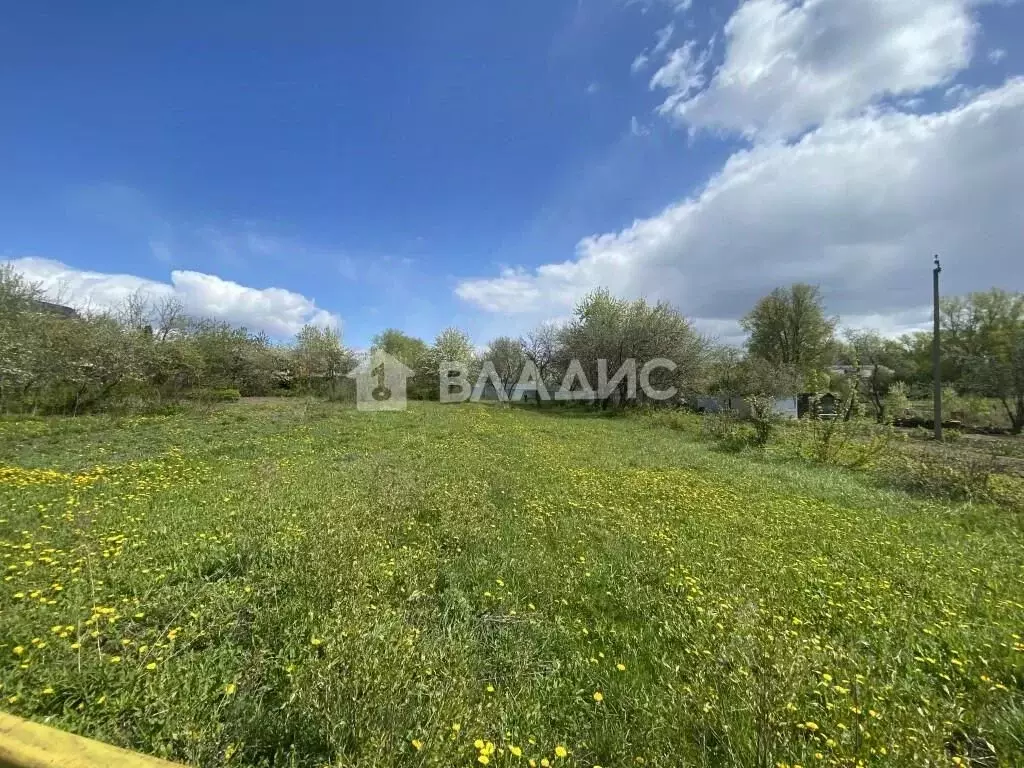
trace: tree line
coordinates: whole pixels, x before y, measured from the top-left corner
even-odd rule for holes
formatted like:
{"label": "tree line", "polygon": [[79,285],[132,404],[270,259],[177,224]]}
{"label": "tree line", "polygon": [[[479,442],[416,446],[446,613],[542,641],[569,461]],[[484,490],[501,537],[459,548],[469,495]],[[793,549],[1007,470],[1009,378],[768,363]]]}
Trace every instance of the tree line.
{"label": "tree line", "polygon": [[220,321],[188,316],[179,300],[167,297],[155,300],[134,293],[113,311],[69,313],[60,305],[45,300],[42,291],[9,266],[0,266],[0,412],[15,412],[75,414],[111,408],[147,408],[188,398],[211,399],[307,392],[331,397],[344,386],[344,375],[354,364],[351,352],[344,347],[337,331],[306,325],[289,344],[275,343],[265,335]]}
{"label": "tree line", "polygon": [[[778,289],[760,300],[741,322],[749,335],[744,356],[725,350],[714,365],[718,369],[717,387],[728,390],[731,380],[742,380],[741,388],[751,392],[771,386],[815,392],[828,391],[854,395],[847,401],[866,407],[879,422],[897,417],[910,407],[912,401],[930,399],[933,380],[932,331],[921,331],[890,339],[874,330],[839,328],[839,318],[827,315],[819,288],[802,283]],[[940,307],[941,380],[944,387],[947,414],[960,420],[972,417],[971,411],[999,410],[990,415],[1008,424],[1015,435],[1024,428],[1024,293],[995,289],[942,300]]]}
{"label": "tree line", "polygon": [[[889,339],[874,331],[842,329],[838,318],[828,314],[819,288],[801,283],[777,289],[757,302],[741,322],[748,338],[743,348],[721,344],[699,333],[679,309],[667,303],[620,299],[602,288],[582,298],[565,324],[543,324],[521,337],[501,336],[479,351],[465,331],[447,327],[431,343],[391,327],[374,337],[372,346],[393,356],[416,372],[408,387],[411,398],[438,399],[441,362],[461,362],[474,375],[485,360],[490,361],[505,392],[511,395],[528,362],[548,386],[556,389],[574,360],[592,384],[632,359],[640,367],[655,359],[672,359],[675,370],[657,369],[650,383],[657,389],[677,388],[684,402],[697,394],[737,396],[833,392],[847,393],[881,422],[916,399],[927,397],[931,380],[931,333],[917,333]],[[144,407],[195,397],[310,394],[343,400],[352,396],[352,381],[345,376],[359,361],[336,330],[309,325],[284,344],[221,321],[190,317],[176,299],[133,295],[114,311],[68,314],[55,311],[40,289],[8,266],[0,266],[0,412],[74,413],[117,407]],[[995,290],[944,300],[942,307],[943,382],[960,405],[973,397],[997,404],[1016,434],[1024,427],[1024,294]],[[597,408],[620,407],[629,403],[623,383],[592,402]]]}
{"label": "tree line", "polygon": [[[682,313],[671,304],[619,299],[603,288],[579,301],[570,320],[562,325],[544,324],[522,337],[498,337],[478,356],[467,335],[455,328],[447,329],[431,344],[391,328],[374,338],[374,347],[390,353],[418,372],[412,396],[435,400],[438,392],[437,363],[442,360],[462,361],[472,370],[482,359],[491,361],[507,393],[511,395],[527,362],[532,363],[549,388],[558,386],[573,359],[579,362],[590,383],[598,382],[600,365],[612,372],[630,358],[640,367],[658,357],[676,362],[676,371],[659,371],[655,389],[676,388],[692,403],[697,393],[733,397],[834,393],[849,406],[845,418],[861,409],[880,422],[908,415],[915,400],[929,399],[932,386],[932,333],[923,331],[890,338],[874,330],[841,328],[839,318],[828,314],[819,287],[800,283],[778,288],[758,301],[740,322],[748,338],[743,348],[719,343],[698,333]],[[967,420],[973,411],[987,411],[994,421],[1005,422],[1016,435],[1024,428],[1024,294],[995,289],[942,301],[942,378],[949,417]],[[594,400],[601,407],[627,403],[620,390]]]}

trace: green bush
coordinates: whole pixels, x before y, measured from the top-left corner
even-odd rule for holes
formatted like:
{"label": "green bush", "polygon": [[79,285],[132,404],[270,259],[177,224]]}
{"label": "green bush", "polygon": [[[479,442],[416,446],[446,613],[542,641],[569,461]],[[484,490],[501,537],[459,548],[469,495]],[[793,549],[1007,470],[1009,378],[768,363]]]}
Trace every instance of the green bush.
{"label": "green bush", "polygon": [[967,426],[973,428],[996,428],[1004,426],[1005,422],[1000,413],[995,407],[993,402],[982,397],[972,396],[963,398],[961,408],[957,417]]}
{"label": "green bush", "polygon": [[743,422],[735,411],[725,411],[718,413],[711,413],[704,416],[702,423],[702,436],[714,443],[719,450],[731,453],[737,453],[760,445],[758,432],[752,424]]}
{"label": "green bush", "polygon": [[961,430],[955,429],[945,429],[943,432],[943,442],[956,443],[963,439],[963,434]]}
{"label": "green bush", "polygon": [[999,502],[1000,498],[991,481],[999,469],[994,456],[986,455],[959,456],[954,462],[931,456],[912,456],[901,454],[892,457],[884,472],[895,486],[914,493],[934,498],[978,502]]}
{"label": "green bush", "polygon": [[883,413],[883,421],[888,423],[909,418],[913,418],[915,414],[912,408],[907,386],[902,382],[896,381],[891,384],[882,401]]}
{"label": "green bush", "polygon": [[749,421],[754,429],[754,440],[756,445],[760,447],[766,446],[776,434],[780,423],[780,418],[775,411],[775,402],[773,397],[766,395],[754,395],[747,398],[749,409]]}
{"label": "green bush", "polygon": [[853,469],[864,469],[872,467],[893,448],[895,443],[904,438],[892,427],[860,419],[844,420],[840,418],[813,418],[799,420],[786,430],[786,435],[780,446],[779,451],[816,463]]}
{"label": "green bush", "polygon": [[682,432],[687,432],[695,434],[700,434],[702,427],[702,420],[698,414],[680,409],[658,408],[646,408],[641,411],[641,414],[651,426],[665,427]]}
{"label": "green bush", "polygon": [[954,387],[947,386],[942,388],[942,417],[944,421],[957,421],[966,422],[969,420],[968,409],[969,404],[966,399],[961,397]]}
{"label": "green bush", "polygon": [[241,399],[241,395],[238,389],[230,388],[219,388],[217,389],[195,389],[190,391],[187,396],[187,399],[197,402],[206,403],[229,402],[237,401]]}

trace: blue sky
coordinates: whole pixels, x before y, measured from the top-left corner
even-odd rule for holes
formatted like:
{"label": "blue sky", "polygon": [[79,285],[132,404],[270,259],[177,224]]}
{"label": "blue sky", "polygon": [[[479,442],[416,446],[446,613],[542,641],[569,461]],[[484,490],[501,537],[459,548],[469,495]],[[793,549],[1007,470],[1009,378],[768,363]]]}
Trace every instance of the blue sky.
{"label": "blue sky", "polygon": [[[1001,200],[951,233],[944,209],[959,208],[956,190],[947,199],[910,201],[875,187],[830,189],[837,203],[823,213],[803,178],[782,179],[802,144],[876,135],[916,136],[925,119],[948,117],[947,142],[967,131],[983,146],[993,142],[971,115],[989,110],[1015,127],[1022,116],[1012,77],[1023,70],[1021,5],[960,0],[882,0],[760,0],[690,5],[682,0],[550,0],[510,3],[441,3],[21,3],[8,7],[0,34],[0,179],[0,254],[52,288],[58,276],[69,299],[100,305],[130,286],[178,291],[194,309],[285,335],[301,321],[340,317],[347,343],[362,347],[381,328],[394,326],[428,338],[453,322],[469,329],[477,340],[568,314],[576,297],[596,286],[675,302],[705,329],[728,337],[749,298],[795,275],[834,288],[836,311],[889,329],[913,325],[921,304],[907,282],[910,243],[924,227],[923,250],[951,243],[983,263],[956,286],[968,290],[999,280],[1021,283],[996,251],[1019,230],[1020,187],[1003,168],[972,181],[972,194]],[[745,182],[732,169],[751,161],[762,184],[726,210],[706,192],[717,178],[728,191]],[[730,86],[729,73],[766,69],[756,58],[783,53],[798,63],[745,89]],[[845,143],[802,161],[816,169],[839,152],[871,160],[878,153]],[[858,241],[857,205],[866,205],[883,230]],[[850,286],[847,247],[872,274]],[[950,159],[949,178],[966,162],[975,174],[987,155]],[[1010,168],[1024,158],[1010,145]],[[750,232],[751,242],[737,242],[737,229]],[[844,194],[855,211],[844,222]],[[800,233],[823,229],[811,243]],[[917,147],[926,158],[941,146]]]}

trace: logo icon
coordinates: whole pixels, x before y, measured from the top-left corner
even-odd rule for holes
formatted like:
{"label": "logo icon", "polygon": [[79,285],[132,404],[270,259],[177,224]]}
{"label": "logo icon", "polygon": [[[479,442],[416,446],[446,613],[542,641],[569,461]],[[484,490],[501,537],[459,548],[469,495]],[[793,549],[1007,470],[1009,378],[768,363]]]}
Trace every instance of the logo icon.
{"label": "logo icon", "polygon": [[356,381],[356,408],[361,411],[401,411],[407,409],[407,380],[414,374],[413,370],[406,366],[398,359],[380,350],[374,350],[364,361],[346,376]]}

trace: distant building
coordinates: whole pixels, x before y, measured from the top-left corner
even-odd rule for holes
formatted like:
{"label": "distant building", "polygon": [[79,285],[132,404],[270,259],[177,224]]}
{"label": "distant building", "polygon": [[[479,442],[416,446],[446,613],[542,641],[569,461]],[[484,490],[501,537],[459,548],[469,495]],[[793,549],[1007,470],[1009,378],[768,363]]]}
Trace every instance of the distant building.
{"label": "distant building", "polygon": [[[736,396],[697,396],[694,401],[697,412],[708,413],[719,413],[727,411],[732,411],[744,416],[748,416],[750,412],[750,404],[747,398]],[[775,415],[788,419],[798,419],[798,397],[794,395],[774,398],[773,409]]]}
{"label": "distant building", "polygon": [[51,302],[40,300],[34,300],[30,303],[38,312],[60,316],[71,319],[76,319],[80,317],[79,313],[73,308],[63,305]]}
{"label": "distant building", "polygon": [[817,416],[834,417],[837,413],[839,397],[832,393],[826,393],[819,395],[811,393],[802,393],[797,398],[797,414],[800,419],[809,416]]}
{"label": "distant building", "polygon": [[[507,396],[507,400],[512,403],[531,402],[536,399],[535,389],[531,387],[521,387],[517,384]],[[484,382],[483,388],[478,392],[478,400],[486,402],[495,402],[501,399],[498,391],[495,387],[492,381],[489,379]]]}
{"label": "distant building", "polygon": [[[826,393],[819,395],[808,393],[803,393],[798,395],[775,397],[773,407],[775,415],[787,419],[795,419],[813,416],[833,417],[837,414],[840,398],[836,394]],[[746,418],[750,413],[750,406],[748,398],[737,396],[698,396],[691,401],[691,405],[700,413],[711,413],[734,412]]]}
{"label": "distant building", "polygon": [[731,398],[727,397],[705,396],[696,396],[693,401],[693,405],[696,411],[700,413],[719,413],[725,411],[732,410],[731,405]]}
{"label": "distant building", "polygon": [[882,376],[892,376],[895,372],[894,370],[880,365],[863,365],[859,366],[845,365],[834,365],[827,369],[830,374],[834,376],[858,376],[862,379],[870,379],[874,377],[876,373]]}
{"label": "distant building", "polygon": [[776,397],[774,405],[775,413],[780,416],[787,419],[796,419],[799,417],[798,406],[798,397],[794,395],[786,397]]}

